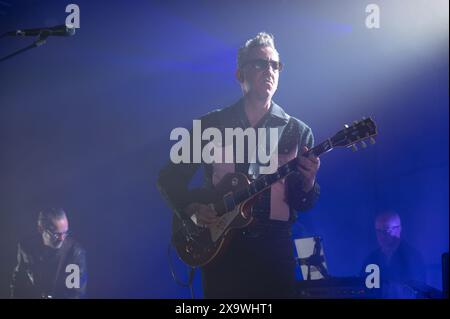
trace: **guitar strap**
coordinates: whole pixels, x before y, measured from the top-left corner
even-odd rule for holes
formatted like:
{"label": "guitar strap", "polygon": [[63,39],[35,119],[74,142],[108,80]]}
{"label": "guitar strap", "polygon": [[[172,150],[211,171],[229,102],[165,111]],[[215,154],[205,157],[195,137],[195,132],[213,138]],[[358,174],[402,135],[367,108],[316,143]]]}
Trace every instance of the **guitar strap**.
{"label": "guitar strap", "polygon": [[291,152],[297,147],[298,147],[300,138],[300,127],[298,121],[291,117],[290,118],[279,144],[279,153],[282,154],[287,154]]}
{"label": "guitar strap", "polygon": [[[291,117],[289,122],[279,143],[278,161],[278,165],[281,166],[293,159],[298,155],[298,149],[300,129],[297,121]],[[287,221],[290,219],[290,208],[286,198],[287,190],[286,185],[286,179],[284,178],[272,184],[270,191],[270,220]]]}
{"label": "guitar strap", "polygon": [[[292,152],[298,144],[299,136],[299,126],[297,121],[290,116],[286,124],[274,128],[278,128],[278,136],[277,141],[274,148],[270,150],[270,156],[277,156],[280,154],[286,155]],[[256,150],[252,157],[252,161],[249,166],[248,174],[251,179],[257,179],[259,176],[261,166],[263,166],[258,159],[255,159],[257,150]],[[263,141],[258,141],[258,149],[264,147],[270,147],[270,130],[266,129],[266,144],[264,145]],[[276,150],[278,150],[278,154],[274,154]],[[278,165],[279,167],[281,163],[279,161]],[[269,153],[267,150],[266,148],[266,154]]]}

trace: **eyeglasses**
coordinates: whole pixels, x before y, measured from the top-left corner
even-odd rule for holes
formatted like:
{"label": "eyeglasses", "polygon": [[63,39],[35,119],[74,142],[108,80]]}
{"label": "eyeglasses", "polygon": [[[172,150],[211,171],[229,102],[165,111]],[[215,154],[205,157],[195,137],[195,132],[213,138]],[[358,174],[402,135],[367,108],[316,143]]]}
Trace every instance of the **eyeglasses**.
{"label": "eyeglasses", "polygon": [[396,225],[398,226],[389,227],[389,228],[380,229],[376,229],[376,232],[380,234],[389,234],[400,228],[400,225]]}
{"label": "eyeglasses", "polygon": [[254,59],[256,60],[252,60],[245,62],[242,66],[242,68],[248,65],[252,65],[256,70],[265,70],[269,68],[270,65],[274,71],[282,71],[283,67],[283,64],[279,61],[268,60],[260,59]]}
{"label": "eyeglasses", "polygon": [[69,234],[69,231],[58,233],[52,232],[52,231],[48,229],[44,230],[55,240],[66,238]]}

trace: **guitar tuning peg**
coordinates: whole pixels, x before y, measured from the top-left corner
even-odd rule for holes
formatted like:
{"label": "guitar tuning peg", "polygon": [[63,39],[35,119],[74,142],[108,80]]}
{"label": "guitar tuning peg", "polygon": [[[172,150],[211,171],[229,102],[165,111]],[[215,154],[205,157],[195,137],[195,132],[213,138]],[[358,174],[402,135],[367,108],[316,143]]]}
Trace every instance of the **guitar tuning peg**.
{"label": "guitar tuning peg", "polygon": [[356,145],[354,144],[353,143],[351,147],[353,152],[359,151],[358,150],[358,149]]}
{"label": "guitar tuning peg", "polygon": [[368,147],[367,146],[367,144],[363,141],[361,141],[361,146],[364,148]]}
{"label": "guitar tuning peg", "polygon": [[372,145],[375,144],[376,141],[374,141],[376,140],[372,137],[371,136],[369,140]]}
{"label": "guitar tuning peg", "polygon": [[350,127],[349,126],[348,124],[344,124],[344,128],[346,129]]}
{"label": "guitar tuning peg", "polygon": [[353,121],[354,126],[355,125],[358,124],[358,121]]}

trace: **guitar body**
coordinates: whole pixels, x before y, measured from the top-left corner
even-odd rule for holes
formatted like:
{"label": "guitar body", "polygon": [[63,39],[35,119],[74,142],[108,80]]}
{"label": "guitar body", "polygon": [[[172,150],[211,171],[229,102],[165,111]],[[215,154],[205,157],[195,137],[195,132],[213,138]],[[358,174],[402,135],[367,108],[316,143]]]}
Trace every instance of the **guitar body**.
{"label": "guitar body", "polygon": [[[251,183],[243,173],[234,173],[226,174],[216,187],[211,190],[202,190],[197,196],[193,195],[191,201],[208,205],[216,211],[219,218],[218,222],[206,228],[197,226],[189,219],[181,219],[175,216],[173,221],[172,242],[180,258],[187,264],[193,267],[204,266],[220,255],[232,236],[233,232],[250,224],[253,219],[251,212],[252,207],[259,194],[276,182],[297,170],[298,160],[295,158],[279,167],[275,173],[260,176]],[[356,122],[351,126],[346,125],[344,129],[338,132],[332,137],[328,139],[304,153],[300,156],[307,156],[311,154],[318,156],[330,151],[336,147],[352,147],[356,149],[355,143],[361,141],[363,147],[367,147],[363,139],[369,139],[374,144],[373,136],[377,134],[375,122],[369,118]]]}
{"label": "guitar body", "polygon": [[213,190],[204,190],[199,197],[192,201],[208,205],[215,203],[219,203],[214,208],[220,217],[217,223],[208,228],[196,226],[191,220],[185,220],[181,221],[177,216],[174,216],[172,228],[173,232],[172,242],[180,258],[187,264],[193,267],[203,266],[207,264],[217,257],[227,244],[231,238],[234,231],[247,226],[252,222],[251,208],[256,198],[251,198],[228,212],[222,205],[220,200],[227,194],[247,187],[250,183],[248,179],[244,174],[238,173],[230,173],[225,175]]}

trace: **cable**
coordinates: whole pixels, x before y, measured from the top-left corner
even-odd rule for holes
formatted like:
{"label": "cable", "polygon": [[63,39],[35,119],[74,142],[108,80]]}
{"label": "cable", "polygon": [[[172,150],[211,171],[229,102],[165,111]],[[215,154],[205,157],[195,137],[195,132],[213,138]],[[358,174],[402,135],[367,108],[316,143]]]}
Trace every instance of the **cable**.
{"label": "cable", "polygon": [[183,282],[178,279],[175,273],[170,253],[171,253],[171,249],[172,245],[173,244],[169,243],[168,248],[168,260],[171,273],[173,280],[179,285],[185,288],[189,288],[190,289],[191,299],[195,299],[194,291],[193,286],[193,281],[195,273],[196,268],[192,267],[189,267],[189,271],[188,282]]}

